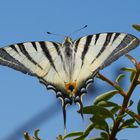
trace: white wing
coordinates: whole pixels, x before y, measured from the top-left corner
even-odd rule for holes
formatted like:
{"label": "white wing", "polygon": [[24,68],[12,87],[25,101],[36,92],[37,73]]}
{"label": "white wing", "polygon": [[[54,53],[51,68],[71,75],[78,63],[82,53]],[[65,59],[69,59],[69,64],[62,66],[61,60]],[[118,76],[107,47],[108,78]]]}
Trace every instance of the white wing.
{"label": "white wing", "polygon": [[57,61],[61,59],[61,44],[52,42],[46,42],[40,41],[42,42],[30,42],[20,43],[13,45],[7,46],[9,47],[0,48],[0,64],[3,65],[7,66],[27,74],[38,77],[40,81],[46,85],[51,84],[59,87],[63,87],[64,85],[64,77],[63,75],[61,79],[61,75],[63,74],[59,73],[59,68],[61,68],[63,64],[62,65],[62,61],[58,61],[60,62]]}
{"label": "white wing", "polygon": [[116,60],[121,56],[127,53],[131,50],[138,46],[140,42],[139,39],[132,35],[124,33],[101,33],[99,34],[91,35],[83,37],[79,39],[74,42],[74,47],[76,55],[76,57],[79,57],[79,61],[76,63],[79,63],[79,65],[76,65],[74,70],[75,72],[73,76],[73,79],[77,80],[77,82],[81,83],[83,80],[83,82],[94,75],[97,70],[102,69]]}

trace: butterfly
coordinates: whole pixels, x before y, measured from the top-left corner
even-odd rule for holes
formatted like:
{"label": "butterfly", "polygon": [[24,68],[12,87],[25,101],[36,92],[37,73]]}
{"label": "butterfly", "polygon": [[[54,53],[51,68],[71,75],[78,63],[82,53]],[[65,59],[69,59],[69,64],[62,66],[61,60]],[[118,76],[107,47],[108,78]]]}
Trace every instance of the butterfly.
{"label": "butterfly", "polygon": [[92,83],[94,78],[99,71],[100,70],[109,65],[123,55],[127,53],[131,50],[135,48],[140,44],[140,40],[136,37],[130,34],[122,33],[111,32],[109,33],[101,33],[85,36],[78,39],[74,41],[68,36],[65,37],[63,43],[59,43],[55,42],[47,41],[26,42],[10,45],[6,47],[0,48],[0,64],[14,69],[22,72],[29,75],[37,77],[41,83],[45,85],[48,90],[50,89],[55,91],[57,98],[61,99],[62,103],[63,112],[64,120],[64,125],[66,125],[66,107],[69,103],[70,105],[74,102],[80,106],[80,112],[83,117],[82,110],[83,107],[82,102],[82,95],[86,93],[88,85]]}

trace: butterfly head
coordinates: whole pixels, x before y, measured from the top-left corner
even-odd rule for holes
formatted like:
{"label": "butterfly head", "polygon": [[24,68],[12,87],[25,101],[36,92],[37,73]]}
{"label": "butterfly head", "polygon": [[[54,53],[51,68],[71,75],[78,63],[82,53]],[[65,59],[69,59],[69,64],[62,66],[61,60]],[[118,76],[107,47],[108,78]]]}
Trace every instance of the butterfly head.
{"label": "butterfly head", "polygon": [[67,37],[64,38],[63,46],[71,46],[73,44],[72,39],[73,38]]}

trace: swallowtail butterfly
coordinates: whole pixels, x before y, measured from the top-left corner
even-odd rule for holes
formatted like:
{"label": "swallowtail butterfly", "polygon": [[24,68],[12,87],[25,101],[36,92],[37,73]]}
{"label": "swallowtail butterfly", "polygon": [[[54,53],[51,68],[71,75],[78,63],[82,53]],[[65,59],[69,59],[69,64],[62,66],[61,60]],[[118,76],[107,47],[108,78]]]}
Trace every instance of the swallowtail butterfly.
{"label": "swallowtail butterfly", "polygon": [[80,105],[80,111],[82,115],[82,95],[87,92],[87,86],[93,82],[93,79],[97,73],[97,72],[110,64],[126,53],[133,49],[137,47],[140,43],[139,39],[134,36],[130,34],[124,33],[118,33],[112,32],[110,33],[100,33],[92,35],[85,36],[73,41],[69,36],[65,37],[63,44],[55,42],[43,41],[29,42],[19,43],[2,48],[0,48],[0,64],[6,66],[10,67],[14,69],[22,72],[29,75],[37,77],[41,83],[45,85],[47,89],[51,89],[55,91],[56,97],[61,99],[62,103],[64,120],[64,124],[66,124],[66,107],[68,104],[72,105],[72,102],[76,103]]}

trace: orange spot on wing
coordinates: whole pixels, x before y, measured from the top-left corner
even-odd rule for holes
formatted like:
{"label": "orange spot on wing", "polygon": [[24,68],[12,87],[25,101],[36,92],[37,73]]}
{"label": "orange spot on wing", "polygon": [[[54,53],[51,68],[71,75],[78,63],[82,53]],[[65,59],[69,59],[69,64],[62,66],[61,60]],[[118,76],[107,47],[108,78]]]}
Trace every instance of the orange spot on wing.
{"label": "orange spot on wing", "polygon": [[70,95],[71,97],[74,93],[75,95],[76,83],[77,82],[72,82],[65,84],[65,87],[67,91]]}

